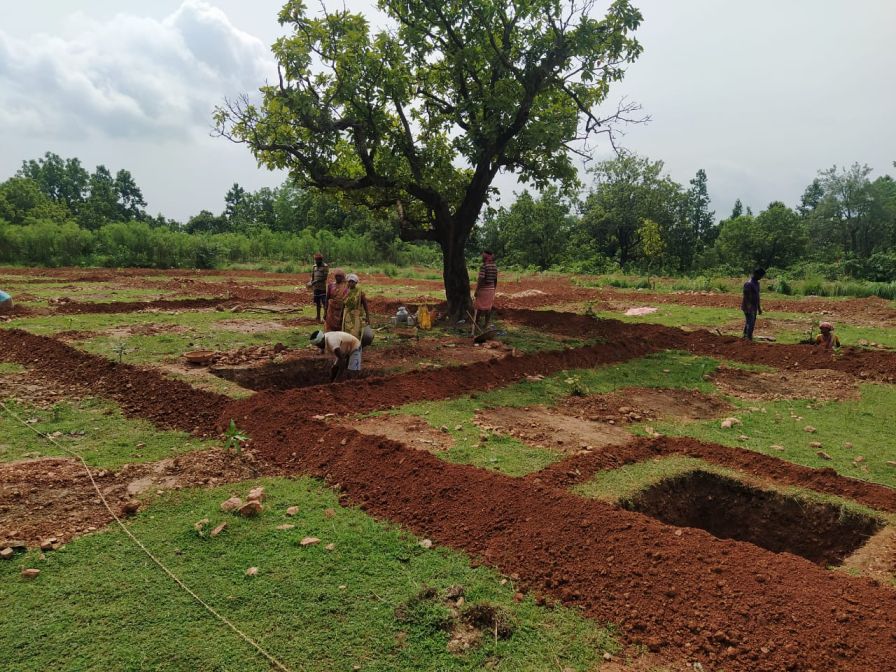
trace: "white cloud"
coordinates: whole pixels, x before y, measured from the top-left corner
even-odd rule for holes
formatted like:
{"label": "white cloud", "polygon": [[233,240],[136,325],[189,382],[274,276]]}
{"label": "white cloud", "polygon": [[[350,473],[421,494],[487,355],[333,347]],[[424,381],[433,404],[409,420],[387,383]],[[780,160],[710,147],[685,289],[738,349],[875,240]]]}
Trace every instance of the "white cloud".
{"label": "white cloud", "polygon": [[276,69],[268,48],[259,39],[236,28],[221,10],[199,0],[185,0],[177,10],[161,21],[121,13],[102,23],[78,14],[72,19],[75,30],[72,37],[37,35],[20,40],[0,31],[0,126],[10,133],[71,139],[102,137],[161,140],[181,140],[188,134],[211,127],[211,109],[226,97],[256,90]]}

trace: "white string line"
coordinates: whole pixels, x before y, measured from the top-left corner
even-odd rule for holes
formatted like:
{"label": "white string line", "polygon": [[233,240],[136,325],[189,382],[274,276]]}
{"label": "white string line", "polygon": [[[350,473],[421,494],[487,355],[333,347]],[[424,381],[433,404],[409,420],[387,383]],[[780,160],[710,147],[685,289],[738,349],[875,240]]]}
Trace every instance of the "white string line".
{"label": "white string line", "polygon": [[274,666],[283,672],[292,671],[225,617],[207,603],[147,549],[145,545],[129,530],[111,508],[102,492],[94,479],[93,474],[81,455],[69,449],[58,442],[51,436],[39,430],[25,421],[8,407],[4,402],[0,400],[0,406],[13,418],[66,453],[78,459],[89,477],[94,488],[108,512],[129,538],[159,567],[180,587],[192,597],[216,618],[226,625],[241,638],[253,647]]}

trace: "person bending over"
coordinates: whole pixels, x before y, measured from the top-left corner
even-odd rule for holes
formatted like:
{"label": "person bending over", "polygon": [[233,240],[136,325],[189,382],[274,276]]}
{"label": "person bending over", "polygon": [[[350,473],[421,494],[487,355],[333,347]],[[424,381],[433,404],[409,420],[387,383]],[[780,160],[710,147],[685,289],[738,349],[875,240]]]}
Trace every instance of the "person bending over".
{"label": "person bending over", "polygon": [[349,377],[354,377],[360,374],[361,368],[361,341],[351,334],[341,331],[331,331],[325,333],[321,330],[317,330],[310,335],[311,342],[326,354],[332,355],[334,359],[331,369],[330,382],[335,382],[343,372],[347,371]]}

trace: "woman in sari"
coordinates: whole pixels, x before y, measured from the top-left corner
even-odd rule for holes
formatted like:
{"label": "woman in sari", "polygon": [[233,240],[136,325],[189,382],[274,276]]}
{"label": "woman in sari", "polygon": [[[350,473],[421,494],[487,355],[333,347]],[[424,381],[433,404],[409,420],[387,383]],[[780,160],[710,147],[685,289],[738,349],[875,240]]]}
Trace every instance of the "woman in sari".
{"label": "woman in sari", "polygon": [[327,291],[327,305],[326,314],[324,322],[324,331],[326,332],[342,330],[344,302],[349,292],[349,289],[343,269],[335,269],[333,273],[335,281],[328,286]]}
{"label": "woman in sari", "polygon": [[365,325],[370,323],[368,303],[365,294],[358,288],[359,277],[353,273],[347,276],[348,292],[344,301],[342,324],[341,330],[354,336],[360,340]]}
{"label": "woman in sari", "polygon": [[484,316],[482,330],[486,330],[490,322],[495,298],[498,276],[498,271],[493,254],[490,250],[482,253],[482,265],[480,269],[474,294],[474,314],[473,335],[478,327],[480,318]]}

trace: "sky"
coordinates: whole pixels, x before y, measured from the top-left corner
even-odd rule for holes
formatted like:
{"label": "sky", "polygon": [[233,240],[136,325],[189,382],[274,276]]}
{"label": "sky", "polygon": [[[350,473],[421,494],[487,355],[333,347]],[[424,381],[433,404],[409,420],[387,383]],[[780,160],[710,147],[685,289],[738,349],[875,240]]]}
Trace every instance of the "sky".
{"label": "sky", "polygon": [[[737,197],[758,212],[776,199],[793,206],[819,169],[867,162],[876,175],[896,173],[896,89],[891,80],[896,68],[896,1],[880,0],[632,0],[645,16],[637,35],[645,51],[610,94],[608,107],[622,97],[639,102],[652,121],[628,128],[621,145],[654,160],[663,159],[668,174],[686,186],[699,168],[706,169],[712,205],[720,218],[727,215]],[[0,182],[12,176],[26,159],[38,158],[49,150],[65,158],[78,157],[91,172],[99,163],[114,171],[127,168],[143,191],[148,211],[183,221],[202,210],[223,211],[225,193],[235,181],[249,190],[280,185],[286,175],[259,168],[248,149],[211,136],[213,108],[226,98],[253,91],[277,74],[269,46],[283,31],[276,19],[281,0],[35,0],[30,3],[0,0]],[[520,186],[504,176],[497,181],[503,203],[509,203]],[[353,11],[373,12],[374,0],[338,0]],[[610,158],[608,145],[598,143],[596,159]]]}

